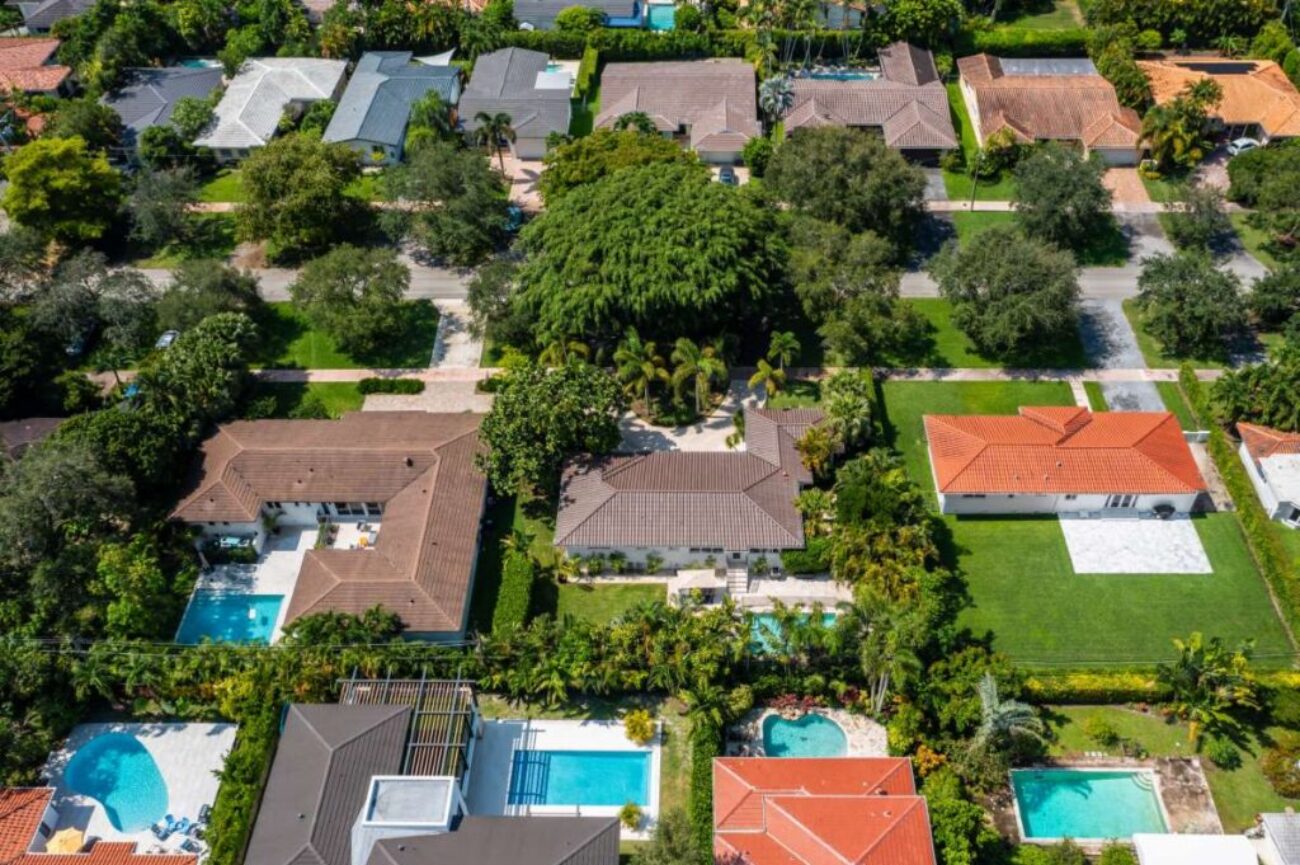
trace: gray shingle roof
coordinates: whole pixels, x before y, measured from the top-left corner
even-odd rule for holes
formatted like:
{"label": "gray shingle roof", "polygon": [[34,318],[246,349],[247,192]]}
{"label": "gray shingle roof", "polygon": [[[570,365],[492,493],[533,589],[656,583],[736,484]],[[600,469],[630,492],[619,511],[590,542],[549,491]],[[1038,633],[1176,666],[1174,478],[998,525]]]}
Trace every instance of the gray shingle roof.
{"label": "gray shingle roof", "polygon": [[1300,865],[1300,814],[1286,813],[1263,813],[1262,820],[1265,831],[1276,847],[1281,857],[1281,865]]}
{"label": "gray shingle roof", "polygon": [[250,58],[231,82],[215,110],[216,122],[212,130],[195,140],[196,145],[214,148],[246,148],[263,146],[271,139],[286,108],[293,102],[307,103],[333,98],[346,72],[346,61],[299,57]]}
{"label": "gray shingle roof", "polygon": [[221,67],[201,68],[178,67],[133,69],[128,83],[117,91],[103,97],[102,102],[116,111],[124,124],[128,144],[133,144],[137,137],[147,128],[168,123],[176,102],[183,97],[207,98],[221,83],[223,75]]}
{"label": "gray shingle roof", "polygon": [[413,60],[410,51],[366,52],[360,59],[323,137],[326,142],[366,141],[398,147],[403,141],[412,105],[431,91],[437,91],[447,105],[454,105],[460,96],[460,71],[454,66],[433,66]]}
{"label": "gray shingle roof", "polygon": [[550,58],[544,53],[517,48],[507,48],[480,56],[476,61],[471,77],[461,97],[458,114],[462,125],[468,132],[478,128],[475,118],[481,111],[489,114],[504,113],[511,117],[511,125],[520,137],[544,138],[552,132],[567,133],[571,114],[570,91],[537,87],[538,75],[546,71]]}
{"label": "gray shingle roof", "polygon": [[774,411],[751,409],[746,412],[746,452],[659,452],[643,455],[577,459],[568,465],[563,476],[555,536],[557,546],[644,546],[750,548],[795,548],[803,546],[802,519],[792,503],[801,485],[812,481],[794,446],[797,437],[823,417],[817,410]]}
{"label": "gray shingle roof", "polygon": [[641,9],[637,0],[571,0],[516,0],[514,7],[514,17],[519,23],[543,30],[553,28],[556,16],[562,11],[576,5],[600,10],[609,18],[629,18],[638,16]]}
{"label": "gray shingle roof", "polygon": [[41,2],[26,2],[16,4],[23,15],[25,25],[30,32],[41,32],[50,30],[54,24],[66,18],[82,14],[90,9],[94,4],[94,0],[41,0]]}
{"label": "gray shingle roof", "polygon": [[614,865],[618,862],[618,822],[613,818],[551,816],[531,817],[484,817],[466,816],[452,833],[385,839],[376,843],[366,865],[565,865],[581,856],[581,862]]}
{"label": "gray shingle roof", "polygon": [[759,134],[755,77],[752,65],[738,58],[704,60],[607,64],[601,76],[602,110],[595,120],[596,127],[612,127],[620,116],[635,112],[645,112],[662,132],[675,132],[680,126],[691,126],[691,147],[707,150],[740,150],[747,140]]}
{"label": "gray shingle roof", "polygon": [[294,705],[288,711],[245,859],[248,865],[351,865],[351,830],[364,802],[372,776],[400,774],[411,708],[407,706]]}

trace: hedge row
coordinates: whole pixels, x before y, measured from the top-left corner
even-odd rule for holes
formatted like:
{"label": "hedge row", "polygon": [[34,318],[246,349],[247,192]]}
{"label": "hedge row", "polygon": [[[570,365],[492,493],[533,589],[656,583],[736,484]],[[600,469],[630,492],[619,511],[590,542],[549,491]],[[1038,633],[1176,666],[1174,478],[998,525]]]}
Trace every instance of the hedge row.
{"label": "hedge row", "polygon": [[1080,57],[1087,56],[1088,31],[1083,28],[1052,30],[1030,30],[1007,27],[993,29],[961,32],[955,41],[956,52],[959,56],[980,53],[986,53],[1008,57]]}
{"label": "hedge row", "polygon": [[584,50],[575,81],[574,98],[585,101],[595,81],[599,65],[599,50],[592,45],[588,45]]}
{"label": "hedge row", "polygon": [[820,574],[830,572],[830,539],[826,537],[815,537],[807,540],[804,548],[783,550],[780,555],[783,570],[790,574]]}
{"label": "hedge row", "polygon": [[[722,30],[699,33],[684,31],[653,32],[633,29],[603,28],[587,34],[557,31],[512,31],[504,36],[504,45],[545,52],[558,59],[582,59],[588,47],[596,49],[605,62],[620,62],[721,57],[753,57],[757,49],[758,32],[747,30]],[[803,57],[825,61],[848,59],[872,59],[876,57],[878,40],[864,31],[811,30],[807,31],[773,30],[770,34],[782,50],[782,56]]]}
{"label": "hedge row", "polygon": [[691,732],[691,764],[690,785],[688,793],[688,812],[699,855],[699,865],[714,865],[713,842],[712,766],[714,758],[722,755],[723,733],[720,728],[709,722],[701,720],[696,723]]}
{"label": "hedge row", "polygon": [[211,865],[237,865],[242,861],[277,741],[279,714],[275,708],[270,708],[259,715],[240,724],[236,741],[225,761],[220,774],[220,787],[212,809],[207,832],[211,845],[208,861]]}
{"label": "hedge row", "polygon": [[408,378],[392,378],[368,377],[361,379],[358,383],[358,391],[362,394],[414,394],[423,393],[426,384],[421,380]]}
{"label": "hedge row", "polygon": [[[1112,705],[1128,703],[1160,703],[1168,697],[1168,689],[1156,681],[1154,675],[1147,673],[1125,672],[1064,671],[1033,674],[1025,682],[1026,696],[1036,704]],[[1270,671],[1257,674],[1256,679],[1263,687],[1275,689],[1300,689],[1300,671]]]}
{"label": "hedge row", "polygon": [[501,583],[493,615],[493,632],[498,634],[523,626],[527,623],[531,609],[535,569],[532,559],[525,553],[515,550],[507,551],[503,562]]}
{"label": "hedge row", "polygon": [[[1220,426],[1212,422],[1206,424],[1210,432],[1207,449],[1235,505],[1239,521],[1256,564],[1270,586],[1282,609],[1283,616],[1293,636],[1300,627],[1300,573],[1293,563],[1267,513],[1259,502],[1257,494],[1234,445]],[[1188,363],[1180,366],[1179,381],[1194,412],[1207,422],[1212,420],[1204,387]]]}

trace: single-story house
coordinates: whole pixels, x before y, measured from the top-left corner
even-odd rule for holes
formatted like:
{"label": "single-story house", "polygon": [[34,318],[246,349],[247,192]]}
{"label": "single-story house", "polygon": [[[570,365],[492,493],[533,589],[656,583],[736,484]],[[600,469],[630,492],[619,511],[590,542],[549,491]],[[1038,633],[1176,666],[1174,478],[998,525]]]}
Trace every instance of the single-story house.
{"label": "single-story house", "polygon": [[761,558],[778,571],[780,551],[804,547],[803,523],[793,502],[800,489],[812,483],[812,475],[803,465],[794,443],[804,431],[823,420],[821,412],[813,409],[783,410],[748,409],[745,414],[746,450],[742,452],[659,452],[574,459],[563,472],[554,543],[570,556],[586,558],[621,553],[629,562],[641,565],[653,554],[669,569],[723,568],[745,574]]}
{"label": "single-story house", "polygon": [[125,146],[135,148],[142,133],[150,127],[168,125],[175,106],[180,99],[188,97],[207,99],[222,85],[223,73],[221,67],[200,67],[177,66],[162,68],[145,68],[131,69],[129,82],[116,91],[103,97],[101,102],[115,110],[123,121]]}
{"label": "single-story house", "polygon": [[514,16],[521,29],[532,30],[551,30],[555,25],[555,19],[561,11],[576,6],[599,10],[604,17],[604,26],[618,28],[637,28],[643,25],[643,6],[640,0],[585,0],[578,2],[571,0],[516,0],[514,7]]}
{"label": "single-story house", "polygon": [[1136,112],[1119,104],[1114,88],[1087,59],[1011,59],[982,54],[959,58],[960,86],[978,142],[983,146],[990,137],[1007,129],[1018,142],[1061,141],[1079,145],[1088,153],[1096,153],[1109,165],[1134,165],[1139,161],[1141,121]]}
{"label": "single-story house", "polygon": [[937,862],[925,798],[916,794],[910,759],[897,757],[863,758],[723,758],[713,761],[714,861],[739,865],[932,865]]}
{"label": "single-story house", "polygon": [[344,143],[356,150],[367,164],[392,165],[401,159],[411,108],[431,91],[437,92],[446,106],[454,107],[460,96],[461,79],[459,67],[447,65],[432,65],[413,58],[410,51],[365,52],[360,59],[323,136],[325,142]]}
{"label": "single-story house", "polygon": [[54,837],[59,815],[53,805],[54,787],[0,787],[0,862],[4,865],[197,865],[197,855],[184,853],[150,854],[137,852],[135,842],[108,842],[92,839],[78,850],[47,849],[47,845]]}
{"label": "single-story house", "polygon": [[1139,865],[1258,865],[1258,859],[1251,841],[1242,835],[1170,834],[1138,833],[1131,836]]}
{"label": "single-story house", "polygon": [[0,422],[0,457],[18,459],[30,448],[52,435],[66,418],[33,417],[17,420]]}
{"label": "single-story house", "polygon": [[783,116],[783,125],[787,135],[800,128],[839,126],[871,130],[880,134],[887,145],[918,161],[934,162],[941,154],[960,146],[951,119],[946,89],[939,75],[930,51],[899,41],[880,50],[881,75],[873,78],[819,77],[815,74],[793,78],[791,83],[794,95],[792,106]]}
{"label": "single-story house", "polygon": [[33,94],[60,95],[66,92],[72,72],[70,67],[58,64],[56,55],[60,44],[58,39],[43,37],[0,37],[0,90]]}
{"label": "single-story house", "polygon": [[1300,433],[1286,433],[1266,427],[1240,422],[1237,426],[1241,441],[1239,453],[1262,504],[1271,517],[1294,529],[1300,529]]}
{"label": "single-story house", "polygon": [[37,0],[37,2],[19,2],[11,4],[17,7],[23,16],[24,21],[23,26],[29,34],[47,34],[57,22],[89,11],[94,5],[94,0]]}
{"label": "single-story house", "polygon": [[574,82],[571,74],[552,63],[546,53],[511,47],[477,57],[471,77],[461,96],[458,114],[460,127],[470,136],[478,129],[477,117],[481,112],[489,115],[504,114],[509,116],[516,137],[508,144],[511,151],[518,159],[537,160],[546,154],[548,138],[553,134],[567,134],[571,117],[571,96]]}
{"label": "single-story house", "polygon": [[320,548],[306,551],[287,607],[285,621],[324,611],[360,614],[377,605],[398,614],[409,636],[458,640],[465,632],[475,574],[480,522],[486,495],[486,480],[474,466],[481,415],[414,412],[352,412],[337,420],[263,420],[226,423],[202,444],[199,464],[172,516],[199,528],[206,537],[239,536],[261,538],[266,520],[280,526],[316,527],[320,522],[379,522],[377,537],[362,549]]}
{"label": "single-story house", "polygon": [[1229,59],[1213,57],[1138,61],[1139,66],[1149,80],[1154,100],[1160,104],[1174,100],[1187,86],[1202,80],[1214,80],[1222,89],[1222,99],[1208,110],[1210,115],[1232,137],[1251,136],[1263,142],[1300,136],[1300,94],[1282,69],[1274,61]]}
{"label": "single-story house", "polygon": [[1270,861],[1276,865],[1300,865],[1300,814],[1289,811],[1265,813],[1261,815],[1264,845],[1271,855]]}
{"label": "single-story house", "polygon": [[599,128],[612,128],[621,116],[638,112],[646,114],[661,133],[674,137],[693,150],[706,162],[732,164],[739,161],[745,144],[752,138],[761,134],[757,111],[756,81],[753,65],[736,57],[705,60],[607,64],[601,74],[601,110],[593,124]]}
{"label": "single-story house", "polygon": [[1206,486],[1175,416],[1167,412],[1092,412],[1082,407],[1021,407],[1018,415],[927,415],[923,417],[932,471],[942,513],[957,514],[1078,513],[1138,514],[1166,506],[1180,513],[1189,512]]}
{"label": "single-story house", "polygon": [[300,57],[269,57],[248,59],[230,83],[215,110],[215,125],[192,143],[213,150],[218,161],[231,162],[246,158],[252,149],[264,146],[275,136],[279,123],[287,110],[302,111],[314,102],[336,99],[341,91],[347,67],[347,61]]}

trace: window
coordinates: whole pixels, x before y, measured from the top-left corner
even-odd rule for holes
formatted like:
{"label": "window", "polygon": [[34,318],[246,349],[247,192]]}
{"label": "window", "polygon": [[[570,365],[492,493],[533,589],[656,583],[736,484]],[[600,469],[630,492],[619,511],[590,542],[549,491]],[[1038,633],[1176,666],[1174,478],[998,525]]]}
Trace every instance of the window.
{"label": "window", "polygon": [[367,502],[365,505],[366,509],[370,515],[382,515],[383,511],[382,503],[376,502]]}
{"label": "window", "polygon": [[967,499],[982,499],[986,498],[986,494],[962,494],[960,498]]}
{"label": "window", "polygon": [[1132,494],[1113,494],[1107,497],[1106,508],[1121,509],[1125,509],[1133,507],[1136,501],[1136,495]]}
{"label": "window", "polygon": [[1078,496],[1075,494],[1067,494],[1064,498],[1068,501],[1072,501],[1077,500]]}

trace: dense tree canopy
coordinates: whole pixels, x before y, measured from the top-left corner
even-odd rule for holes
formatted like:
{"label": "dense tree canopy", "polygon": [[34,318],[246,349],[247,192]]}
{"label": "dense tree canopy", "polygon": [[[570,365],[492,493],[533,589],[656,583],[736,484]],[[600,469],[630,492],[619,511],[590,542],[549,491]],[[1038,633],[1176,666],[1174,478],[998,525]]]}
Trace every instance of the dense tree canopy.
{"label": "dense tree canopy", "polygon": [[1228,340],[1240,332],[1245,324],[1245,310],[1238,279],[1233,273],[1218,269],[1206,253],[1181,252],[1175,255],[1157,255],[1145,260],[1138,282],[1139,291],[1138,302],[1142,309],[1147,331],[1162,343],[1166,352],[1175,357],[1221,357],[1226,352]]}
{"label": "dense tree canopy", "polygon": [[68,242],[92,240],[103,235],[115,219],[122,195],[120,176],[109,164],[105,155],[90,153],[85,142],[78,138],[49,138],[33,141],[4,158],[4,173],[9,182],[3,198],[3,208],[12,219],[49,237]]}
{"label": "dense tree canopy", "polygon": [[649,165],[621,171],[571,192],[528,224],[521,237],[527,257],[519,276],[518,302],[534,315],[536,333],[543,342],[572,335],[609,340],[633,326],[645,334],[708,335],[736,327],[746,310],[761,309],[779,275],[784,246],[773,215],[742,190],[712,182],[707,170],[697,164]]}
{"label": "dense tree canopy", "polygon": [[289,289],[292,298],[322,330],[331,335],[344,350],[363,356],[373,354],[398,333],[402,323],[398,312],[409,284],[409,269],[397,259],[396,251],[387,248],[363,249],[345,244],[308,263]]}
{"label": "dense tree canopy", "polygon": [[44,129],[44,136],[63,138],[81,138],[93,150],[112,152],[122,146],[123,123],[115,110],[90,98],[64,100],[50,116]]}
{"label": "dense tree canopy", "polygon": [[1101,181],[1106,168],[1100,157],[1086,158],[1076,149],[1049,142],[1036,148],[1016,165],[1013,201],[1017,221],[1027,235],[1053,243],[1063,248],[1078,249],[1092,241],[1106,226],[1112,197]]}
{"label": "dense tree canopy", "polygon": [[252,274],[217,260],[201,259],[182,263],[171,273],[171,281],[158,301],[157,312],[160,326],[167,329],[188,330],[209,316],[224,312],[243,313],[255,318],[261,306],[257,278]]}
{"label": "dense tree canopy", "polygon": [[160,170],[145,168],[138,173],[125,205],[131,219],[130,235],[148,247],[155,248],[186,237],[191,224],[187,219],[187,210],[198,198],[198,184],[193,172],[187,166]]}
{"label": "dense tree canopy", "polygon": [[547,204],[553,204],[566,193],[579,186],[592,182],[621,169],[649,164],[671,162],[696,162],[696,157],[671,139],[657,134],[647,134],[633,130],[621,131],[597,129],[590,135],[581,137],[553,149],[544,158],[546,168],[539,180],[539,190]]}
{"label": "dense tree canopy", "polygon": [[1300,351],[1300,343],[1290,339],[1281,346],[1271,360],[1229,371],[1215,383],[1211,391],[1211,400],[1216,416],[1224,423],[1248,422],[1271,427],[1288,432],[1300,432]]}

